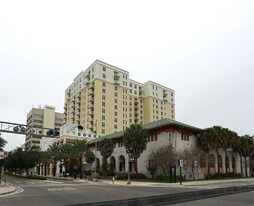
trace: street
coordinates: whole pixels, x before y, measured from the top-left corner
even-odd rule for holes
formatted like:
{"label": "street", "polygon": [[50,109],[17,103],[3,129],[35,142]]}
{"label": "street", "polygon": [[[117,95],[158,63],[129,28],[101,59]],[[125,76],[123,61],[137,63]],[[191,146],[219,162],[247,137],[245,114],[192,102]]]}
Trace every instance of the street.
{"label": "street", "polygon": [[[143,184],[143,186],[133,182],[132,186],[127,186],[125,183],[121,185],[117,184],[113,185],[108,182],[88,182],[76,180],[75,183],[73,180],[57,179],[50,179],[45,181],[15,178],[5,178],[17,188],[15,193],[0,196],[0,205],[6,206],[13,205],[23,206],[32,205],[46,205],[53,206],[64,205],[69,206],[80,205],[122,205],[120,206],[129,205],[172,205],[174,204],[179,206],[196,205],[231,205],[235,206],[244,205],[253,205],[254,203],[253,192],[253,186],[251,182],[224,183],[224,186],[218,184],[214,185],[210,184],[211,185],[194,185],[190,183],[180,187],[179,185],[159,184],[155,184],[152,186],[147,183]],[[215,196],[212,198],[206,198],[211,195]]]}
{"label": "street", "polygon": [[214,198],[210,198],[194,201],[187,202],[178,204],[173,204],[176,206],[217,206],[253,206],[254,204],[254,193],[252,192],[247,192],[243,193],[231,195],[228,195]]}
{"label": "street", "polygon": [[93,182],[85,183],[75,183],[71,181],[44,181],[36,180],[18,179],[8,178],[8,181],[15,185],[23,191],[17,191],[17,194],[6,195],[0,196],[0,205],[7,206],[20,205],[18,206],[37,205],[47,205],[51,206],[62,205],[68,205],[83,204],[99,202],[118,200],[137,198],[144,197],[155,196],[173,193],[193,191],[193,189],[189,188],[182,188],[160,187],[150,187],[111,185],[104,185],[100,183],[91,183]]}

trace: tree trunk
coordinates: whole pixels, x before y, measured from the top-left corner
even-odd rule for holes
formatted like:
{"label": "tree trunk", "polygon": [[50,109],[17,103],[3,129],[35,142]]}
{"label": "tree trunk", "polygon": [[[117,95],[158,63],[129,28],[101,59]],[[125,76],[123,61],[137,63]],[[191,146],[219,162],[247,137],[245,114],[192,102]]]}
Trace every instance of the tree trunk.
{"label": "tree trunk", "polygon": [[241,172],[241,176],[243,176],[243,168],[242,165],[243,167],[242,162],[242,156],[240,156],[240,162]]}
{"label": "tree trunk", "polygon": [[207,163],[207,178],[210,178],[210,164],[209,151],[206,155]]}
{"label": "tree trunk", "polygon": [[226,149],[224,149],[225,153],[225,162],[224,166],[225,164],[226,177],[228,176],[227,163],[227,153]]}
{"label": "tree trunk", "polygon": [[47,162],[45,162],[44,165],[44,176],[47,176]]}
{"label": "tree trunk", "polygon": [[138,167],[137,158],[136,157],[134,162],[135,164],[135,168],[136,176],[138,179]]}
{"label": "tree trunk", "polygon": [[247,171],[247,157],[245,155],[244,159],[245,157],[245,177],[247,177],[248,176]]}
{"label": "tree trunk", "polygon": [[83,168],[82,157],[81,157],[79,161],[80,167],[80,179],[84,178],[83,177],[82,172],[83,172]]}
{"label": "tree trunk", "polygon": [[217,162],[217,173],[219,174],[220,173],[219,168],[219,155],[218,148],[216,148]]}
{"label": "tree trunk", "polygon": [[107,159],[105,158],[103,158],[103,173],[104,179],[107,175]]}

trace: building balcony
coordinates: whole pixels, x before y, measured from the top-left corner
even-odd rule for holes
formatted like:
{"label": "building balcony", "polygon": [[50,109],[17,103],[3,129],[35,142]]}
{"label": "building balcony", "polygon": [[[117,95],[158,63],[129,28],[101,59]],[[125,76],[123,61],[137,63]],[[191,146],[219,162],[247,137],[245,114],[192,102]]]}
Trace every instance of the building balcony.
{"label": "building balcony", "polygon": [[119,72],[115,71],[114,72],[114,78],[115,80],[119,80],[120,78]]}
{"label": "building balcony", "polygon": [[94,102],[94,98],[90,97],[89,97],[88,101],[90,102]]}
{"label": "building balcony", "polygon": [[120,81],[116,79],[114,79],[114,84],[119,85],[120,85]]}
{"label": "building balcony", "polygon": [[94,111],[88,111],[88,115],[94,116],[92,115],[94,115]]}
{"label": "building balcony", "polygon": [[89,109],[94,108],[94,104],[92,102],[88,104],[88,108],[91,108]]}
{"label": "building balcony", "polygon": [[94,118],[93,117],[89,117],[88,120],[89,122],[93,122],[94,120]]}
{"label": "building balcony", "polygon": [[89,90],[94,90],[94,83],[93,83],[89,86]]}
{"label": "building balcony", "polygon": [[90,96],[94,96],[94,91],[93,90],[89,90],[88,95]]}

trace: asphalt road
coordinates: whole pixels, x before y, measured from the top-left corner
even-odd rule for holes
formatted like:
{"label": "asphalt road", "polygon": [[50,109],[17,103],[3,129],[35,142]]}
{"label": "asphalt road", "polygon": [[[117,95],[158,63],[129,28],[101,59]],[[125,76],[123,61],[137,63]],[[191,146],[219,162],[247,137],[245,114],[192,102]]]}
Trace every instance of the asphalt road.
{"label": "asphalt road", "polygon": [[174,204],[172,205],[179,206],[220,206],[253,206],[254,204],[254,192],[247,192],[243,193],[231,195],[228,195],[214,198],[210,198],[194,201],[187,202],[178,204]]}
{"label": "asphalt road", "polygon": [[19,188],[15,194],[8,195],[4,196],[0,196],[0,206],[11,206],[15,205],[22,206],[33,205],[40,206],[77,205],[86,205],[90,203],[99,203],[100,205],[104,205],[104,203],[100,203],[98,202],[112,201],[116,201],[115,204],[122,204],[119,200],[128,200],[124,202],[127,203],[129,199],[135,198],[155,196],[185,192],[193,191],[195,189],[189,188],[181,188],[159,187],[150,187],[109,185],[103,185],[100,183],[74,183],[70,181],[65,181],[61,182],[57,181],[44,181],[36,180],[18,179],[8,178],[8,181],[15,185]]}
{"label": "asphalt road", "polygon": [[[123,206],[128,205],[134,206],[139,205],[169,205],[169,202],[173,204],[182,200],[186,203],[174,204],[178,206],[195,205],[199,206],[204,205],[228,205],[232,206],[245,205],[254,205],[254,201],[253,192],[248,192],[254,190],[254,186],[245,183],[241,186],[231,186],[227,188],[220,188],[206,187],[202,186],[193,188],[194,187],[156,187],[117,185],[111,185],[103,183],[85,182],[80,183],[69,180],[46,180],[48,181],[8,178],[6,179],[18,188],[17,189],[16,193],[7,195],[0,196],[0,205],[3,206],[15,205],[20,206],[34,205],[43,206],[56,206],[60,205],[69,206],[80,206],[84,205],[97,206],[106,206],[119,205]],[[232,194],[237,193],[233,195],[220,196],[226,194]],[[201,198],[206,198],[208,199],[197,200]],[[207,198],[212,196],[214,198]],[[196,202],[192,200],[197,199]]]}

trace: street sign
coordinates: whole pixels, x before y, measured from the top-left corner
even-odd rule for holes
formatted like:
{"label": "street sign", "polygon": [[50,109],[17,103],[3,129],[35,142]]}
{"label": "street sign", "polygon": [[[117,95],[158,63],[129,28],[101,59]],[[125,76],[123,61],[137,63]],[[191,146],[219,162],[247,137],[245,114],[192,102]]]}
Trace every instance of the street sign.
{"label": "street sign", "polygon": [[178,163],[179,167],[183,167],[183,160],[178,160]]}

